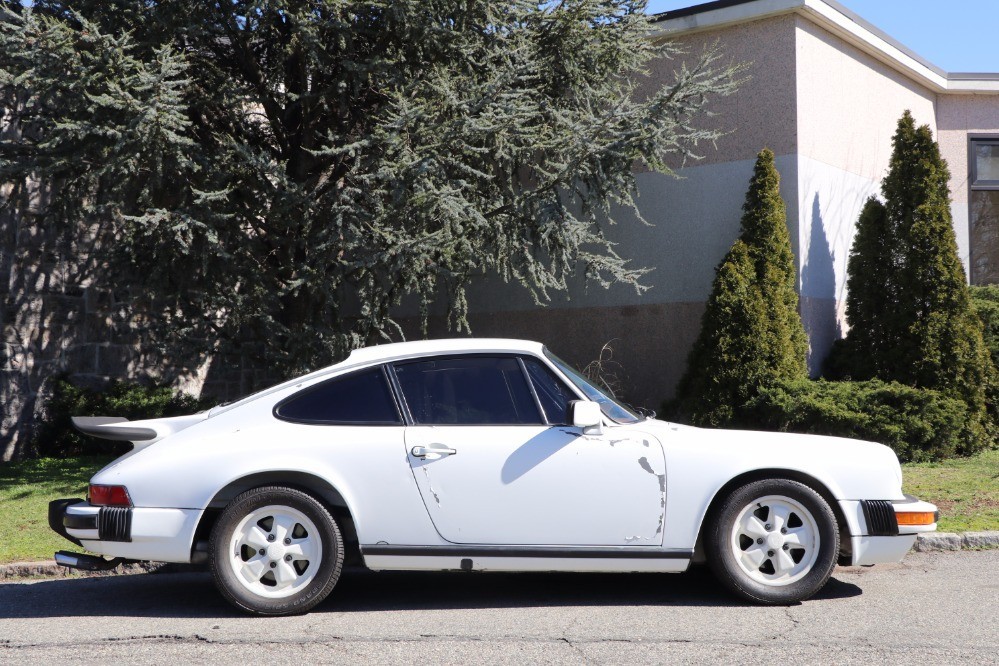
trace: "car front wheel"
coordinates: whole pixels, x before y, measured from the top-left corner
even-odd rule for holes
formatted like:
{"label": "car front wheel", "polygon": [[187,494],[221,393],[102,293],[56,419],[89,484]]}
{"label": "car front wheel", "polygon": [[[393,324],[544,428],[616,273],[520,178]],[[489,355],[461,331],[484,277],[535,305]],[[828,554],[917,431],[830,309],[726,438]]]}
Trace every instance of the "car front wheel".
{"label": "car front wheel", "polygon": [[811,597],[826,584],[834,568],[839,548],[839,533],[835,517],[827,502],[811,488],[795,481],[780,479],[770,479],[750,483],[737,489],[723,500],[708,529],[705,540],[709,564],[718,579],[739,596],[757,603],[772,605],[794,603]]}
{"label": "car front wheel", "polygon": [[210,544],[210,564],[216,584],[225,598],[241,609],[260,615],[286,615],[306,612],[327,597],[339,579],[344,557],[341,533],[334,518],[318,500],[299,490],[277,486],[269,486],[249,490],[236,497],[225,509],[213,528]]}

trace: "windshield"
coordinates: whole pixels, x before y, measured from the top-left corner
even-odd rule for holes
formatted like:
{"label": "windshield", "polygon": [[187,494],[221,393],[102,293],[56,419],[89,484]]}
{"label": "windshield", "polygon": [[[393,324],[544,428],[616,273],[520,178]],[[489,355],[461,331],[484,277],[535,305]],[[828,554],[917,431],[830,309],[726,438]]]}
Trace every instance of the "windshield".
{"label": "windshield", "polygon": [[626,424],[640,422],[642,418],[594,385],[570,365],[553,354],[545,347],[544,352],[547,358],[559,368],[570,380],[576,386],[591,400],[599,404],[604,415],[617,423]]}

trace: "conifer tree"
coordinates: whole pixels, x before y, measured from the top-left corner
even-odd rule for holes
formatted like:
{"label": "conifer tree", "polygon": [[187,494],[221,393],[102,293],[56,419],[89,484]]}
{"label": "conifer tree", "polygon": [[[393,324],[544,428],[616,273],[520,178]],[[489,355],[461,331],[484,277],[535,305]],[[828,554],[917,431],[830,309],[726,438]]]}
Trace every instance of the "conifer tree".
{"label": "conifer tree", "polygon": [[918,127],[907,110],[897,125],[889,171],[882,184],[883,214],[872,203],[865,207],[851,255],[848,320],[851,327],[846,340],[843,366],[854,378],[868,376],[941,391],[964,400],[981,429],[991,428],[986,411],[986,392],[995,374],[983,337],[981,323],[972,307],[964,269],[959,259],[949,204],[949,170],[927,125]]}
{"label": "conifer tree", "polygon": [[566,3],[401,0],[174,2],[163,0],[36,0],[30,4],[0,0],[0,116],[21,139],[0,142],[0,185],[34,180],[59,184],[46,211],[46,224],[95,224],[109,244],[107,280],[158,306],[145,313],[148,325],[162,333],[164,342],[189,340],[217,351],[239,350],[247,340],[264,347],[254,366],[287,376],[335,360],[357,345],[398,337],[396,318],[403,298],[422,306],[424,324],[433,305],[447,307],[453,328],[467,329],[467,285],[484,272],[519,284],[542,303],[577,271],[599,284],[625,283],[641,290],[643,270],[617,255],[601,230],[624,209],[635,209],[635,163],[671,175],[667,160],[695,159],[698,144],[719,136],[698,121],[709,98],[733,92],[736,78],[713,51],[677,64],[675,79],[649,95],[639,89],[650,58],[681,56],[676,46],[653,40],[644,0],[575,0]]}
{"label": "conifer tree", "polygon": [[786,222],[786,209],[779,192],[779,176],[772,151],[764,149],[758,156],[744,205],[740,237],[719,265],[703,319],[701,331],[689,357],[687,370],[678,387],[675,407],[680,416],[699,425],[734,425],[738,408],[755,396],[761,388],[770,387],[781,381],[807,378],[807,338],[799,315],[794,258]]}
{"label": "conifer tree", "polygon": [[825,374],[828,378],[862,380],[884,375],[888,356],[898,343],[897,336],[892,335],[887,319],[893,316],[894,306],[897,301],[896,258],[898,241],[888,223],[885,207],[877,198],[871,197],[865,203],[858,220],[854,242],[849,256],[847,271],[849,288],[846,299],[846,314],[851,326],[848,336],[836,342],[826,360]]}

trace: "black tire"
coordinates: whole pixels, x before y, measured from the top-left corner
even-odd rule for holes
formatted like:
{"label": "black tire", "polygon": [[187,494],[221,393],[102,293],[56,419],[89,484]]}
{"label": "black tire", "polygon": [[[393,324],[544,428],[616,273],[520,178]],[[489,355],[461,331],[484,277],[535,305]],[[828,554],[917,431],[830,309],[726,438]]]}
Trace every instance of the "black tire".
{"label": "black tire", "polygon": [[[717,579],[738,596],[761,605],[788,605],[808,599],[826,584],[836,564],[839,548],[839,531],[836,519],[827,502],[811,488],[798,482],[785,479],[769,479],[750,483],[737,489],[726,497],[708,519],[704,541],[708,563]],[[772,509],[775,514],[792,506],[788,523],[792,532],[802,529],[796,522],[804,526],[802,533],[809,535],[808,548],[794,544],[780,545],[787,538],[774,527],[783,518],[768,518]],[[743,526],[755,516],[763,525],[764,532],[752,538]],[[756,563],[751,555],[765,558],[757,570],[752,570]],[[795,504],[805,511],[793,511]],[[781,572],[777,567],[790,567]],[[759,553],[749,553],[753,548]]]}
{"label": "black tire", "polygon": [[[217,587],[228,601],[242,610],[258,615],[275,616],[305,613],[327,597],[340,578],[344,557],[343,539],[337,523],[326,507],[315,498],[300,490],[279,486],[266,486],[249,490],[236,497],[225,509],[212,529],[209,548],[209,563]],[[262,517],[255,523],[247,523],[239,530],[242,536],[255,525],[268,536],[274,545],[265,544],[278,558],[270,562],[266,547],[259,550],[245,544],[233,547],[234,541],[243,542],[244,536],[236,537],[234,532],[255,513]],[[297,577],[290,584],[275,580],[274,572],[266,569],[257,582],[247,581],[236,573],[237,569],[245,570],[244,566],[250,559],[261,560],[264,566],[274,569],[280,565],[288,577]],[[265,508],[275,508],[285,515],[284,521],[295,525],[286,540],[276,541],[275,534],[282,528],[274,527],[279,520],[271,517],[269,528]],[[315,539],[322,549],[317,562],[283,553],[285,547],[290,549],[307,542],[310,548],[315,548]]]}

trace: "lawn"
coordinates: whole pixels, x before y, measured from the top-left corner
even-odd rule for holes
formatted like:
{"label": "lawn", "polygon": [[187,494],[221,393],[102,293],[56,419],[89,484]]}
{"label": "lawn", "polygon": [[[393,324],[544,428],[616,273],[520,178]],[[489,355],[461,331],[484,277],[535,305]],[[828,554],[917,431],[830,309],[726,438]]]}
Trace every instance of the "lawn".
{"label": "lawn", "polygon": [[[31,460],[0,465],[0,504],[6,519],[0,523],[0,564],[18,561],[49,560],[56,550],[77,548],[50,530],[47,524],[47,505],[50,500],[65,497],[84,497],[89,477],[111,459],[106,457],[78,457],[80,458]],[[999,530],[999,449],[972,457],[936,463],[909,464],[904,466],[904,491],[935,503],[941,508],[940,530],[949,532]]]}
{"label": "lawn", "polygon": [[0,522],[0,564],[18,561],[51,560],[54,552],[61,549],[78,550],[75,545],[52,532],[47,523],[48,502],[54,498],[85,497],[89,478],[111,459],[106,457],[78,457],[80,458],[31,460],[12,463],[0,463],[0,506],[3,510],[4,520]]}
{"label": "lawn", "polygon": [[954,459],[938,463],[914,463],[903,466],[903,488],[905,492],[934,503],[940,508],[941,516],[938,525],[939,532],[952,532],[999,530],[999,450],[992,450],[967,458]]}

